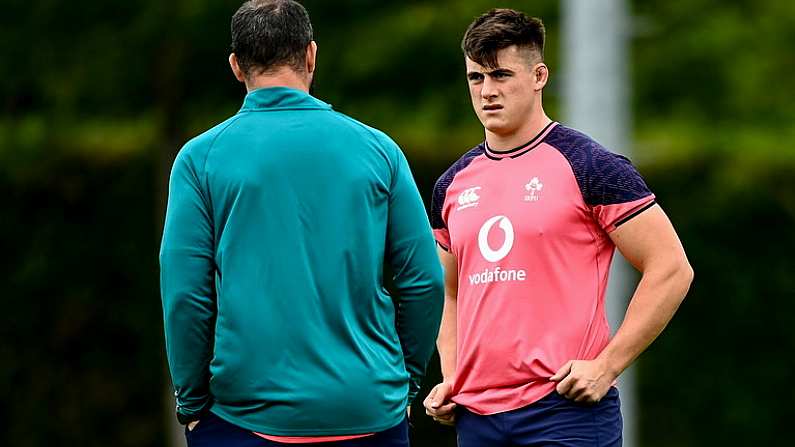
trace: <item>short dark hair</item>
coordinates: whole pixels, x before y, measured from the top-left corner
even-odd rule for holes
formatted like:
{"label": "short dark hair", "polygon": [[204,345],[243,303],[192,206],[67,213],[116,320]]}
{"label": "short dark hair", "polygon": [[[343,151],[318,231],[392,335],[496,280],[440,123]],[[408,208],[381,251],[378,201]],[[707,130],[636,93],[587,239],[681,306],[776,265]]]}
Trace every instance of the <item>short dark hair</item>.
{"label": "short dark hair", "polygon": [[293,0],[248,0],[234,14],[231,21],[231,31],[232,37],[231,50],[236,56],[240,67],[247,76],[255,69],[261,73],[270,71],[285,65],[299,71],[305,68],[307,47],[313,39],[313,31],[307,10],[299,3]]}
{"label": "short dark hair", "polygon": [[543,61],[545,29],[541,20],[512,9],[495,8],[488,11],[475,19],[466,30],[461,46],[466,57],[485,67],[496,68],[498,63],[497,53],[501,50],[514,45],[519,47],[536,51]]}

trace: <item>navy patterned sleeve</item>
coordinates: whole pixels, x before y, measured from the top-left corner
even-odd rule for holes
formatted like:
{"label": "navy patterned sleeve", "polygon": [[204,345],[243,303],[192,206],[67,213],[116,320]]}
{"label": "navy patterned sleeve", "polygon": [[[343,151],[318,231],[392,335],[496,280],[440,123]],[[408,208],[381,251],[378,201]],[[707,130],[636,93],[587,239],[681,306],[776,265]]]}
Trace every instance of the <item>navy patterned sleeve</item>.
{"label": "navy patterned sleeve", "polygon": [[597,222],[604,230],[609,232],[654,205],[654,196],[636,169],[626,157],[611,152],[586,135],[564,126],[558,126],[546,137],[546,142],[560,151],[568,161],[571,166],[586,205],[590,207]]}
{"label": "navy patterned sleeve", "polygon": [[449,252],[450,242],[450,238],[448,229],[445,221],[442,215],[447,188],[450,186],[453,176],[448,174],[451,172],[448,169],[437,181],[434,186],[431,207],[431,214],[430,219],[434,237],[438,245]]}
{"label": "navy patterned sleeve", "polygon": [[483,145],[479,145],[466,153],[449,168],[436,182],[433,191],[430,220],[434,236],[438,245],[446,251],[450,251],[450,244],[451,242],[446,220],[445,209],[445,203],[447,195],[447,191],[457,174],[465,168],[478,156],[484,153]]}

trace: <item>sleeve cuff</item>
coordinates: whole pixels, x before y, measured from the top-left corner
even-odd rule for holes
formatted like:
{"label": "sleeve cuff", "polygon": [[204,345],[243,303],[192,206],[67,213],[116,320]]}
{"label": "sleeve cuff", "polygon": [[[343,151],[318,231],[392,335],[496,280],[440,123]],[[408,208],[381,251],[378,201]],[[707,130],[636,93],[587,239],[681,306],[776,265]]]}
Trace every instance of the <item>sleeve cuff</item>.
{"label": "sleeve cuff", "polygon": [[177,405],[176,412],[176,416],[179,423],[183,425],[186,425],[191,422],[198,420],[208,411],[211,406],[211,402],[208,400],[204,405],[197,410],[189,410],[181,406]]}
{"label": "sleeve cuff", "polygon": [[600,227],[608,233],[612,232],[617,228],[651,207],[656,203],[655,196],[652,194],[634,201],[607,205],[598,205],[593,208],[594,217]]}

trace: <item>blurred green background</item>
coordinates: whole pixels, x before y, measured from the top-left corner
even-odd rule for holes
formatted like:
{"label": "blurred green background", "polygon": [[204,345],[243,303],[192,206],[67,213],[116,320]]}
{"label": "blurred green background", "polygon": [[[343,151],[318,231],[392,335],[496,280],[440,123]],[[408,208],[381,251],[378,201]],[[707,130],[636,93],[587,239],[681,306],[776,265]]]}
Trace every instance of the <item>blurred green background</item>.
{"label": "blurred green background", "polygon": [[[167,173],[176,151],[187,140],[237,111],[245,92],[228,70],[229,20],[241,1],[199,0],[105,2],[86,0],[78,2],[4,0],[0,24],[0,225],[3,318],[0,339],[0,446],[165,446],[172,412],[165,398],[169,388],[164,356],[157,259]],[[795,152],[795,2],[776,0],[672,0],[659,2],[631,1],[632,157],[677,228],[697,275],[689,296],[663,336],[638,360],[639,439],[642,446],[784,445],[791,432],[795,338]],[[458,42],[471,19],[492,6],[510,6],[544,18],[548,28],[547,60],[553,77],[543,97],[549,115],[561,122],[560,6],[558,1],[363,1],[306,1],[320,49],[315,95],[345,113],[387,132],[405,149],[427,204],[434,179],[459,155],[482,140],[482,130],[469,105]],[[414,446],[454,445],[453,431],[432,424],[415,408]],[[438,379],[437,363],[431,367],[428,386]]]}

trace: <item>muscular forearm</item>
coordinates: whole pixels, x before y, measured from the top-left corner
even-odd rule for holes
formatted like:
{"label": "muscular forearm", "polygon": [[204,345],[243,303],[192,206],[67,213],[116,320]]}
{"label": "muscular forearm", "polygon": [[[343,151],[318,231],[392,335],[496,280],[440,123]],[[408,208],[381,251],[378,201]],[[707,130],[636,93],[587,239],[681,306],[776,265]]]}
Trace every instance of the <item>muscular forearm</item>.
{"label": "muscular forearm", "polygon": [[557,382],[556,389],[558,393],[577,402],[597,402],[605,396],[614,380],[634,361],[663,330],[679,306],[689,288],[693,275],[682,246],[669,220],[659,206],[653,206],[609,234],[611,238],[624,257],[642,274],[642,278],[632,298],[623,323],[613,338],[594,360],[569,360],[549,380]]}
{"label": "muscular forearm", "polygon": [[437,342],[437,348],[439,352],[443,380],[452,384],[455,375],[456,365],[456,346],[457,302],[455,296],[450,296],[446,294],[444,302],[442,321]]}
{"label": "muscular forearm", "polygon": [[686,295],[693,277],[693,272],[686,259],[668,266],[649,268],[644,273],[627,310],[624,321],[614,337],[597,358],[604,361],[611,373],[617,377],[643,352],[662,331],[668,323]]}

